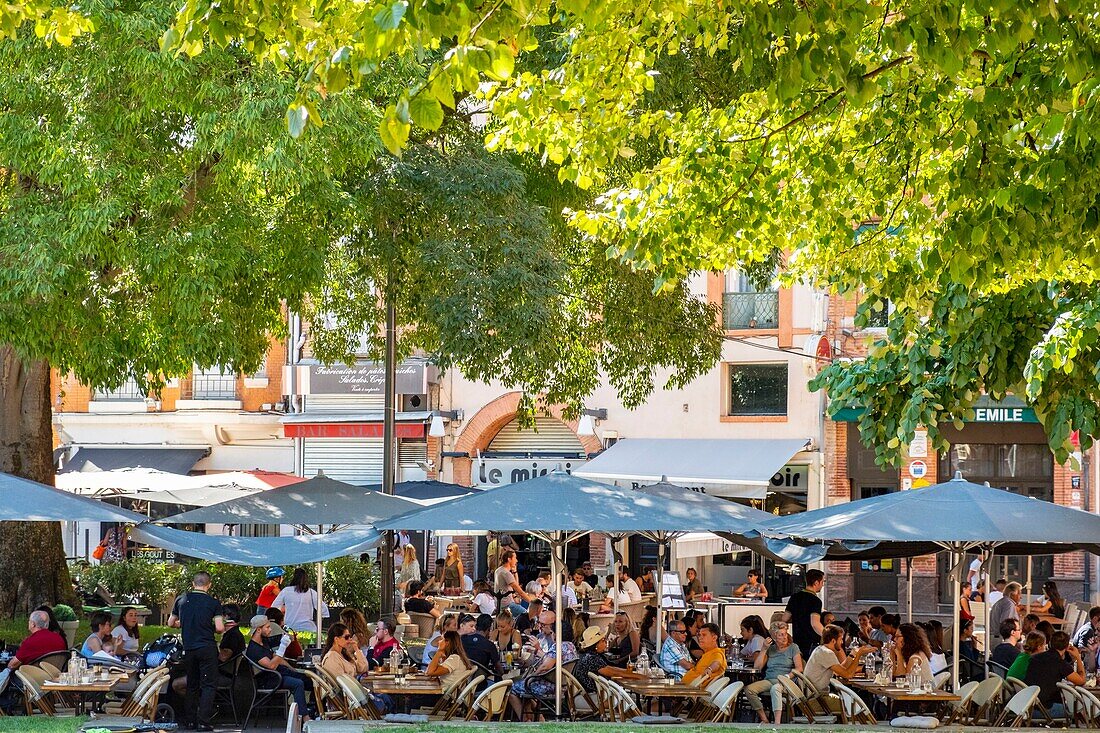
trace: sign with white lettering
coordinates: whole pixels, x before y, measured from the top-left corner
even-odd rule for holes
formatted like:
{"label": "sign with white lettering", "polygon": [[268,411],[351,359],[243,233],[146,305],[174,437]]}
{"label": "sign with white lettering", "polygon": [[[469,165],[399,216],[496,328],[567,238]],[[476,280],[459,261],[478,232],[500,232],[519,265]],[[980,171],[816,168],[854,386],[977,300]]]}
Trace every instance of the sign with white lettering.
{"label": "sign with white lettering", "polygon": [[[368,395],[384,393],[385,379],[384,364],[376,362],[366,362],[350,366],[342,364],[330,365],[310,365],[303,377],[300,393],[305,394],[349,394]],[[400,394],[427,394],[429,382],[436,382],[436,367],[422,362],[404,362],[397,365],[395,373],[395,393]]]}
{"label": "sign with white lettering", "polygon": [[572,459],[562,458],[538,458],[534,459],[483,459],[474,462],[474,485],[491,487],[512,484],[542,476],[559,469],[569,473],[586,463],[586,459],[576,458]]}

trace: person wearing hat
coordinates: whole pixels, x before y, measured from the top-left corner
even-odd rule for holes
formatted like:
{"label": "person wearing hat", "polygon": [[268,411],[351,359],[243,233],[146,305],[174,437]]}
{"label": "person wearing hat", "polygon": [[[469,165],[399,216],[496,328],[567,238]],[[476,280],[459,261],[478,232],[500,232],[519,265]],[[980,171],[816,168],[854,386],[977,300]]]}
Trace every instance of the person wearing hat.
{"label": "person wearing hat", "polygon": [[271,632],[272,622],[266,615],[254,615],[250,622],[251,637],[245,652],[247,658],[265,671],[256,673],[256,683],[259,688],[276,684],[275,673],[280,677],[279,687],[290,692],[303,715],[303,722],[309,720],[306,698],[307,679],[287,663],[285,658],[286,648],[291,644],[291,636],[284,634],[277,650],[273,652],[265,643]]}
{"label": "person wearing hat", "polygon": [[573,675],[587,692],[596,693],[595,682],[589,677],[589,673],[594,673],[606,678],[623,679],[641,679],[645,677],[628,669],[613,666],[606,656],[607,646],[607,636],[604,630],[596,626],[589,626],[581,636],[579,644],[580,650],[580,656],[573,670]]}
{"label": "person wearing hat", "polygon": [[266,572],[267,583],[263,587],[260,592],[256,602],[257,608],[257,614],[264,614],[268,608],[272,607],[281,590],[281,585],[285,575],[285,570],[281,567],[271,567]]}

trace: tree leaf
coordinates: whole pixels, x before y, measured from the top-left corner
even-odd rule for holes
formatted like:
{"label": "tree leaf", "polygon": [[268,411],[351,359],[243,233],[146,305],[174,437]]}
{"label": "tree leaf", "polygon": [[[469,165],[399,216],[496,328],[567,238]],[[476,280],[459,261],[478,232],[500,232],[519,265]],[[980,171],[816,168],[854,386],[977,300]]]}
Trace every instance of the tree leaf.
{"label": "tree leaf", "polygon": [[437,130],[442,124],[444,117],[443,109],[438,99],[423,92],[412,98],[410,105],[410,114],[412,123],[424,129],[432,131]]}

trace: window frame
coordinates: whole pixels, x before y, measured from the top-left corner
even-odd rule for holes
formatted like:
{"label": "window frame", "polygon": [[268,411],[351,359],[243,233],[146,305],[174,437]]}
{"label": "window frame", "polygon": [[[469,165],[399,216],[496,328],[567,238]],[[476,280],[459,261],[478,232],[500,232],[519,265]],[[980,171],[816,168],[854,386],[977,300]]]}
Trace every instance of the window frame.
{"label": "window frame", "polygon": [[[724,372],[724,403],[723,418],[734,421],[741,420],[785,420],[789,417],[791,405],[790,400],[791,391],[790,387],[791,365],[786,360],[777,362],[735,362],[727,363]],[[782,410],[765,412],[758,411],[746,412],[734,412],[735,405],[734,394],[734,377],[736,372],[745,368],[756,369],[781,368],[784,375],[782,401]]]}

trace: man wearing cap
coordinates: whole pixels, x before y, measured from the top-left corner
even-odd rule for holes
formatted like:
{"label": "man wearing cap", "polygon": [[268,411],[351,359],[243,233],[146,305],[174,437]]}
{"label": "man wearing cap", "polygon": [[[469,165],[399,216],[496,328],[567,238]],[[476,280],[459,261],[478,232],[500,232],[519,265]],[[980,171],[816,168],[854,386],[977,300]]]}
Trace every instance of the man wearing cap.
{"label": "man wearing cap", "polygon": [[596,626],[588,626],[582,635],[579,643],[580,651],[580,656],[573,670],[573,675],[586,691],[592,693],[596,692],[595,682],[589,677],[589,673],[594,673],[606,678],[625,679],[644,679],[644,676],[629,670],[612,665],[605,655],[607,648],[606,631]]}
{"label": "man wearing cap", "polygon": [[181,629],[187,678],[187,720],[199,731],[211,731],[217,683],[218,647],[214,633],[225,633],[222,604],[210,594],[211,576],[205,572],[198,572],[193,577],[193,589],[177,598],[167,626]]}
{"label": "man wearing cap", "polygon": [[256,614],[263,614],[273,605],[281,590],[281,585],[285,575],[285,570],[281,567],[271,567],[266,572],[267,583],[263,587],[260,592],[256,602],[257,608]]}
{"label": "man wearing cap", "polygon": [[306,697],[306,678],[286,662],[284,656],[292,638],[286,634],[275,653],[265,645],[265,641],[271,632],[271,620],[264,615],[256,615],[250,620],[251,637],[245,652],[246,658],[267,671],[256,674],[257,687],[263,687],[275,684],[275,672],[281,677],[280,688],[287,690],[292,694],[303,716],[303,721],[308,721]]}

